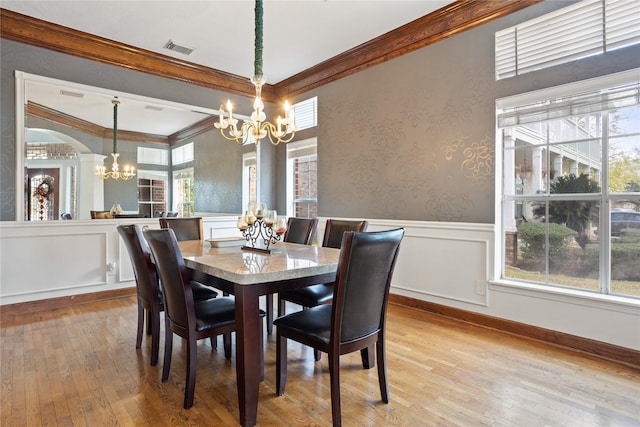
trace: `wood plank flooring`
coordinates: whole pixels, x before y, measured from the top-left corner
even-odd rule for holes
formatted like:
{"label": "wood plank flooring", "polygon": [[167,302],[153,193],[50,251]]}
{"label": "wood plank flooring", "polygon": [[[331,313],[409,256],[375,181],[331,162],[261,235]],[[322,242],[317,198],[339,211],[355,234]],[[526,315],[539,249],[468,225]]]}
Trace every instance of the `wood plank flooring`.
{"label": "wood plank flooring", "polygon": [[[640,371],[616,363],[599,360],[541,343],[516,337],[402,306],[390,305],[388,313],[387,355],[391,402],[387,405],[380,401],[376,369],[362,370],[358,353],[341,358],[341,381],[343,426],[640,426]],[[182,408],[184,386],[186,347],[175,337],[170,380],[161,384],[162,352],[157,367],[149,366],[150,337],[145,340],[141,350],[135,350],[136,310],[134,296],[26,314],[3,315],[0,327],[1,397],[0,426],[238,426],[235,359],[225,360],[221,344],[214,350],[206,339],[198,344],[198,367],[194,406],[189,411]],[[327,357],[314,364],[312,350],[290,342],[287,393],[281,397],[275,395],[275,336],[265,336],[265,381],[261,384],[258,420],[260,426],[331,426],[331,414]]]}

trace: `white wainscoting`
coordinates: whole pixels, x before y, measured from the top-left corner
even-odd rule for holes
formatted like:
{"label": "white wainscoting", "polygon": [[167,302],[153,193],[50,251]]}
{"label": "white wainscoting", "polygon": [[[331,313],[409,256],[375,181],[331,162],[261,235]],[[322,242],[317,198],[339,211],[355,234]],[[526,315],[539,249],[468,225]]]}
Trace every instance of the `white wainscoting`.
{"label": "white wainscoting", "polygon": [[[393,279],[391,293],[540,327],[633,349],[640,350],[640,301],[589,294],[564,292],[542,287],[517,287],[494,280],[494,225],[478,224],[385,220],[369,220],[369,232],[404,226],[406,231]],[[127,252],[116,230],[117,220],[76,220],[45,223],[0,222],[0,305],[135,286],[134,278]],[[203,216],[205,238],[240,236],[236,226],[236,215]],[[127,221],[158,228],[158,219],[136,219]],[[325,218],[320,218],[316,237],[322,242]]]}

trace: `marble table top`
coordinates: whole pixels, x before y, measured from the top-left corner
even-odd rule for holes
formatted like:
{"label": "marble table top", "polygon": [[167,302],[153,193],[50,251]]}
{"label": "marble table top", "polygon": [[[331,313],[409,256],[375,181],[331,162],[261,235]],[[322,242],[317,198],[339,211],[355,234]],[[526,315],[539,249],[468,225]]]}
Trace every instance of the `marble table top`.
{"label": "marble table top", "polygon": [[340,250],[336,249],[290,243],[278,242],[270,246],[273,252],[269,254],[243,250],[240,246],[217,248],[211,247],[207,241],[182,241],[178,243],[186,266],[218,278],[241,285],[247,285],[292,279],[336,272]]}

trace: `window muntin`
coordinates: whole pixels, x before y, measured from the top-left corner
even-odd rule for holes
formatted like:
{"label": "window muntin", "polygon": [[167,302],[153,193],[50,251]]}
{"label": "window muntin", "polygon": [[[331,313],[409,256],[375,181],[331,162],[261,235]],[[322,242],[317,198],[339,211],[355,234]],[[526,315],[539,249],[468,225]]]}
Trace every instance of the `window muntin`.
{"label": "window muntin", "polygon": [[624,47],[640,43],[640,3],[636,0],[586,0],[495,33],[495,54],[496,80],[510,77],[545,68]]}
{"label": "window muntin", "polygon": [[[635,236],[634,223],[627,226],[616,219],[621,209],[640,216],[640,94],[639,69],[628,72],[509,98],[498,101],[498,139],[502,160],[501,182],[496,182],[502,190],[501,208],[499,212],[502,234],[502,278],[517,282],[537,283],[640,298],[640,277],[633,265],[640,249],[640,223]],[[563,239],[562,235],[572,230],[577,235]]]}
{"label": "window muntin", "polygon": [[298,217],[317,217],[317,147],[316,138],[306,140],[287,144],[287,215]]}

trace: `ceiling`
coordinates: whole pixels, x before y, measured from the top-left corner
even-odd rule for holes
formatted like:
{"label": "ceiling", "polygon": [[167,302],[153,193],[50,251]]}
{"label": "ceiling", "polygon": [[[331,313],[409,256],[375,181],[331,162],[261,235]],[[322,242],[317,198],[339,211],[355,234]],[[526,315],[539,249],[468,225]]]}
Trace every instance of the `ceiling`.
{"label": "ceiling", "polygon": [[[216,1],[92,1],[86,0],[64,1],[0,1],[2,8],[168,56],[248,78],[253,75],[254,45],[254,2],[250,0]],[[269,84],[274,84],[359,45],[454,2],[449,0],[396,1],[334,0],[300,0],[294,1],[264,0],[264,39],[263,68]],[[34,85],[30,89],[29,98],[40,104],[105,127],[110,127],[112,104],[104,99],[66,97],[62,105],[60,93],[50,87]],[[123,100],[120,109],[119,128],[162,135],[168,135],[184,127],[185,121],[200,119],[201,115],[183,117],[175,123],[167,119],[158,120],[146,107],[147,102],[138,104]],[[163,48],[169,40],[195,50],[189,56]],[[98,104],[107,105],[103,109]]]}

